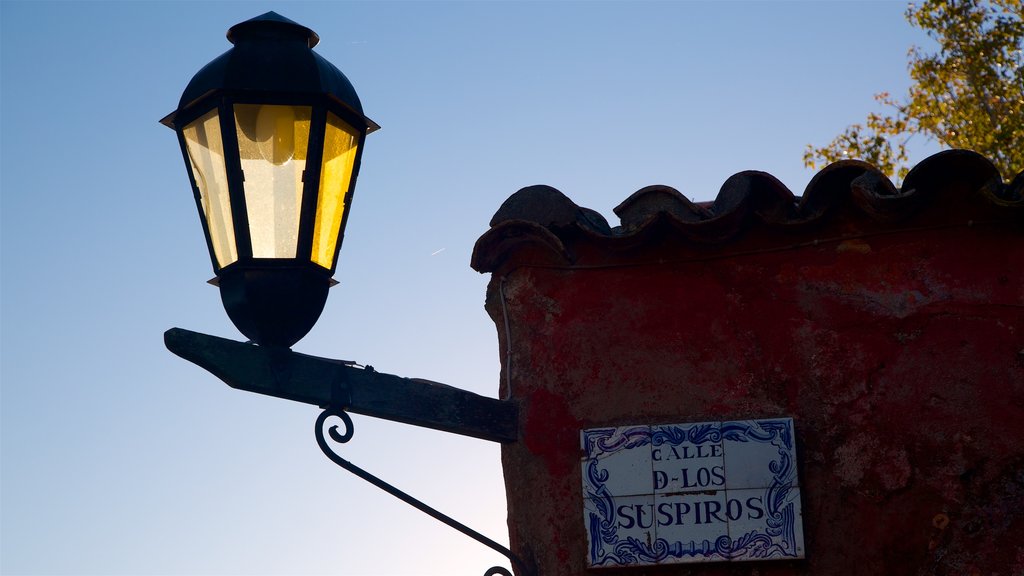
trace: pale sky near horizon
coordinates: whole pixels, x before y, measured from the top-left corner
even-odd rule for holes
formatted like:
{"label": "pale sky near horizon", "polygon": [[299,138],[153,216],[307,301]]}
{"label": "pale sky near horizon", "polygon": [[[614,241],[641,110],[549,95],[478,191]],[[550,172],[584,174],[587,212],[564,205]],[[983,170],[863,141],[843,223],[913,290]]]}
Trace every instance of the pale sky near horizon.
{"label": "pale sky near horizon", "polygon": [[[319,452],[312,433],[317,408],[233,390],[163,348],[162,332],[175,326],[241,340],[207,281],[212,273],[174,133],[156,122],[176,107],[182,89],[199,68],[230,47],[223,34],[236,23],[272,10],[319,32],[318,52],[346,73],[361,97],[366,114],[384,128],[368,138],[335,288],[322,318],[295,351],[371,364],[383,372],[438,381],[489,396],[498,395],[497,330],[482,307],[488,280],[468,267],[472,247],[501,203],[520,187],[547,183],[617,224],[612,208],[646,184],[667,184],[696,200],[712,200],[729,175],[746,169],[767,170],[799,195],[813,173],[801,165],[805,144],[823,144],[874,109],[873,92],[907,90],[906,50],[928,40],[903,20],[904,2],[560,2],[20,2],[0,0],[0,528],[1,574],[207,574],[478,575],[504,558],[339,469]],[[358,416],[344,456],[494,539],[508,543],[499,446],[494,444]],[[916,141],[913,163],[938,149]]]}

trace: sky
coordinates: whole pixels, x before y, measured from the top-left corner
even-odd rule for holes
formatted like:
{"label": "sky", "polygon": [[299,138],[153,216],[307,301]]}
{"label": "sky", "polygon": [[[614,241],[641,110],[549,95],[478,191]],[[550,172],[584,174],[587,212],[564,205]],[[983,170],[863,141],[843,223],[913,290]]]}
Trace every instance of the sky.
{"label": "sky", "polygon": [[[612,208],[644,185],[669,184],[694,200],[712,200],[729,175],[748,169],[768,171],[799,195],[813,174],[801,161],[806,144],[821,145],[875,108],[872,93],[906,91],[906,50],[929,40],[903,20],[904,2],[21,2],[0,2],[0,573],[89,575],[480,574],[505,558],[339,469],[320,453],[312,434],[317,408],[234,390],[163,348],[162,333],[175,326],[243,341],[222,310],[190,189],[175,135],[157,121],[173,109],[193,73],[230,47],[224,35],[231,25],[272,10],[313,29],[322,37],[316,50],[349,76],[368,116],[383,127],[367,140],[335,286],[316,328],[293,348],[298,352],[371,364],[380,372],[425,378],[496,398],[500,371],[496,327],[482,307],[489,277],[469,269],[471,248],[503,201],[521,187],[547,183],[617,224]],[[498,541],[507,543],[507,522],[499,445],[355,415],[355,437],[342,450],[343,456]],[[916,142],[912,164],[938,149]]]}

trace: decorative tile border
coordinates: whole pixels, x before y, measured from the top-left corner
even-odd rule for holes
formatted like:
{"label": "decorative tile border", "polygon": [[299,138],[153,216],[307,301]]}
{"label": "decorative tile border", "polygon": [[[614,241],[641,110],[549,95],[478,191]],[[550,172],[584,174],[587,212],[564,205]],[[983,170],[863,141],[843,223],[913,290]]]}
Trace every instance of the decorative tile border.
{"label": "decorative tile border", "polygon": [[589,429],[581,432],[584,517],[588,541],[588,567],[641,566],[682,563],[804,558],[804,545],[792,418]]}

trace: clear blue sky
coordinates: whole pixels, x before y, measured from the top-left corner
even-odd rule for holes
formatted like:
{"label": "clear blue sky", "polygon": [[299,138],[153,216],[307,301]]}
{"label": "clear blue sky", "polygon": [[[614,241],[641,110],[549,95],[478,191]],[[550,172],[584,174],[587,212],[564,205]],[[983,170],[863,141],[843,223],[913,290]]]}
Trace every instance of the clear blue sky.
{"label": "clear blue sky", "polygon": [[[318,324],[296,351],[372,364],[382,372],[432,379],[494,397],[500,377],[496,330],[482,307],[487,279],[468,268],[472,246],[504,199],[525,185],[549,184],[616,223],[612,208],[645,184],[669,184],[694,199],[711,200],[728,176],[745,169],[767,170],[799,194],[812,175],[800,161],[806,143],[821,144],[874,108],[871,95],[880,90],[905,91],[907,48],[926,39],[902,20],[905,3],[516,3],[18,2],[0,1],[0,199],[2,266],[0,271],[1,573],[6,574],[479,574],[503,558],[342,471],[321,455],[312,436],[316,408],[239,392],[164,350],[161,333],[173,325],[240,340],[207,280],[212,274],[175,136],[156,121],[172,110],[192,73],[229,47],[223,33],[232,25],[272,9],[319,32],[318,51],[349,75],[369,116],[384,127],[368,139],[336,287]],[[507,541],[504,496],[498,445],[356,416],[356,434],[344,453],[354,461],[498,540]]]}

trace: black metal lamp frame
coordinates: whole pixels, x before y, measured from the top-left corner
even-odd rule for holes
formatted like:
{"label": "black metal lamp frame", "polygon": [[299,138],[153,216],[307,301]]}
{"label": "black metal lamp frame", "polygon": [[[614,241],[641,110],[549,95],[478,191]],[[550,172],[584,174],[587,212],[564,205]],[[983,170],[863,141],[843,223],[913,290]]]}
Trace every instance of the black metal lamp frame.
{"label": "black metal lamp frame", "polygon": [[[227,37],[235,46],[199,70],[182,93],[178,108],[160,121],[176,131],[216,279],[210,282],[219,286],[224,306],[233,323],[251,340],[264,345],[290,347],[310,330],[322,312],[338,263],[367,135],[380,127],[364,115],[357,93],[342,72],[311,49],[320,40],[314,31],[272,12],[232,26]],[[307,159],[302,181],[295,258],[254,258],[234,110],[237,104],[309,106],[311,112]],[[192,122],[213,110],[217,110],[236,259],[223,265],[218,260],[202,200],[198,174],[193,169],[183,130]],[[334,114],[357,134],[357,143],[347,190],[339,191],[344,207],[329,267],[322,266],[311,257],[328,115]]]}
{"label": "black metal lamp frame", "polygon": [[[164,118],[161,122],[175,130],[193,191],[214,272],[217,276],[234,268],[249,266],[262,266],[270,268],[295,266],[299,258],[261,258],[254,261],[243,182],[244,177],[238,152],[239,148],[234,123],[233,106],[239,104],[284,105],[307,106],[312,108],[308,154],[303,182],[303,190],[296,250],[296,255],[308,255],[311,251],[324,141],[328,112],[332,113],[360,132],[349,187],[344,193],[344,210],[337,240],[329,269],[316,265],[309,266],[328,278],[336,272],[339,256],[360,167],[365,140],[368,133],[379,128],[376,124],[357,113],[332,95],[305,95],[258,91],[225,91],[209,93]],[[237,260],[222,267],[218,264],[206,218],[202,216],[203,210],[196,176],[193,172],[182,128],[213,109],[217,109],[226,157],[226,169]]]}

